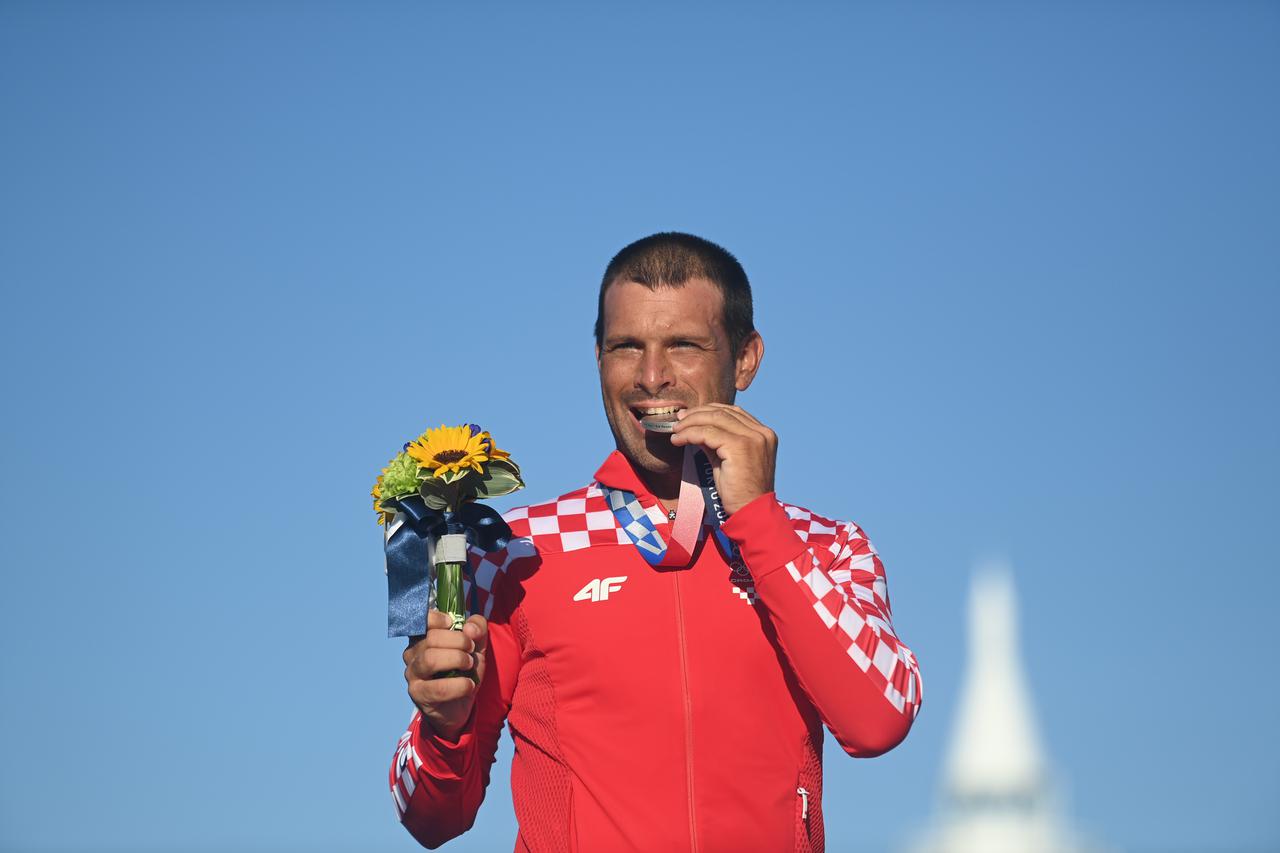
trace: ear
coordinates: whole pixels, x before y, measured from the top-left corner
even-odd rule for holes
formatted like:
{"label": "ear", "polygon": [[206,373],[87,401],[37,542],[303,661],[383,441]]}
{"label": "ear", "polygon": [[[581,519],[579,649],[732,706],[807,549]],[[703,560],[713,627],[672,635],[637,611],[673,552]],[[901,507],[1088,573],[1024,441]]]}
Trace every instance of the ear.
{"label": "ear", "polygon": [[598,367],[600,362],[601,350],[600,346],[598,344],[594,346],[595,357]]}
{"label": "ear", "polygon": [[736,362],[735,369],[735,388],[739,391],[745,391],[751,384],[760,366],[764,353],[763,339],[758,332],[753,331],[743,345]]}

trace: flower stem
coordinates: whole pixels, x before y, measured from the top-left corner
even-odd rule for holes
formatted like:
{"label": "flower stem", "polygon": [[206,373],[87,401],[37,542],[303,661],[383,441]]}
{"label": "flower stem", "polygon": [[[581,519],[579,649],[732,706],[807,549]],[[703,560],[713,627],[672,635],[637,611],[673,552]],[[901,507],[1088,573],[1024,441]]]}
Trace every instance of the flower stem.
{"label": "flower stem", "polygon": [[[462,563],[452,562],[436,564],[436,606],[439,611],[449,614],[452,619],[452,630],[461,631],[467,617],[463,585]],[[435,678],[443,678],[464,676],[476,681],[476,673],[474,669],[466,671],[452,670],[436,674]]]}
{"label": "flower stem", "polygon": [[467,615],[464,601],[461,563],[447,562],[436,565],[436,598],[437,609],[451,615],[453,621],[452,630],[461,630]]}

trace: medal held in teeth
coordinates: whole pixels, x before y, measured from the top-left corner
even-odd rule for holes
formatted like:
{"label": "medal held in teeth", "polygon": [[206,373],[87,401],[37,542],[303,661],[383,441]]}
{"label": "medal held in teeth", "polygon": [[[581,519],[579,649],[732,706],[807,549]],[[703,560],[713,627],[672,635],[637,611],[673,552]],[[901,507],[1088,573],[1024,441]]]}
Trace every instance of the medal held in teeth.
{"label": "medal held in teeth", "polygon": [[640,419],[640,423],[646,431],[661,433],[672,433],[678,421],[677,414],[680,409],[676,407],[661,408],[644,415]]}

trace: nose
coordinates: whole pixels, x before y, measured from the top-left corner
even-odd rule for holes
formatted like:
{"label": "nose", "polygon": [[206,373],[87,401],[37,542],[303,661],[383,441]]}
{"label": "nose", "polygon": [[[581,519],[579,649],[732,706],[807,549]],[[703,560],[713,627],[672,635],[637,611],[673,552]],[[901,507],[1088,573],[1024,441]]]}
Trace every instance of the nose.
{"label": "nose", "polygon": [[660,392],[673,384],[669,361],[665,349],[658,347],[651,347],[646,349],[640,361],[636,378],[636,387],[652,397],[660,396]]}

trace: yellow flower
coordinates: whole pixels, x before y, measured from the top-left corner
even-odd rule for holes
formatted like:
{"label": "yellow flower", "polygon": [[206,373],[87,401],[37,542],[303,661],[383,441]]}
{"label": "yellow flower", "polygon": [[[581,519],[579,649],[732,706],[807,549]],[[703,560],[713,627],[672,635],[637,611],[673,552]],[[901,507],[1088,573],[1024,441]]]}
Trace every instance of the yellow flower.
{"label": "yellow flower", "polygon": [[381,501],[381,489],[382,477],[380,474],[371,491],[371,495],[373,499],[373,508],[377,515],[377,523],[384,526],[391,518],[394,514],[382,508]]}
{"label": "yellow flower", "polygon": [[436,429],[429,429],[406,447],[406,451],[424,467],[432,469],[433,476],[451,482],[462,476],[469,470],[484,474],[483,464],[489,461],[492,442],[487,439],[487,433],[475,431],[468,425],[449,427],[443,425]]}
{"label": "yellow flower", "polygon": [[487,448],[487,454],[490,461],[510,461],[510,455],[508,452],[498,449],[491,436],[487,430],[480,434]]}

